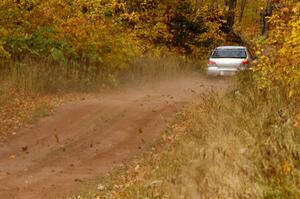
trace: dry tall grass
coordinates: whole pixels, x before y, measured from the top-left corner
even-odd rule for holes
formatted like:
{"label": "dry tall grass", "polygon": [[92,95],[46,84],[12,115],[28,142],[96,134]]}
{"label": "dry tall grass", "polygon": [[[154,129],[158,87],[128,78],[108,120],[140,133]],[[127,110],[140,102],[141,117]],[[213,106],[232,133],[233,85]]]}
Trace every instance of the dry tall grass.
{"label": "dry tall grass", "polygon": [[211,97],[191,111],[190,123],[187,127],[188,134],[192,137],[183,145],[188,147],[193,157],[191,162],[187,165],[182,175],[183,188],[181,188],[180,194],[185,196],[185,198],[300,198],[300,186],[299,149],[300,149],[299,132],[294,129],[292,120],[293,110],[290,105],[288,106],[285,101],[278,92],[261,95],[252,90],[250,90],[245,93],[236,92],[232,97],[223,99]]}
{"label": "dry tall grass", "polygon": [[11,61],[0,60],[0,104],[5,100],[9,90],[16,90],[19,92],[30,94],[39,94],[60,93],[75,92],[98,91],[105,87],[113,87],[125,84],[129,82],[151,81],[160,78],[173,77],[176,75],[188,72],[194,71],[204,66],[204,64],[195,61],[191,61],[182,56],[177,56],[167,53],[159,57],[154,57],[150,55],[135,58],[128,63],[126,67],[120,67],[94,66],[87,63],[82,63],[71,61],[67,63],[60,63],[45,59],[38,60],[31,58],[24,58],[23,61]]}

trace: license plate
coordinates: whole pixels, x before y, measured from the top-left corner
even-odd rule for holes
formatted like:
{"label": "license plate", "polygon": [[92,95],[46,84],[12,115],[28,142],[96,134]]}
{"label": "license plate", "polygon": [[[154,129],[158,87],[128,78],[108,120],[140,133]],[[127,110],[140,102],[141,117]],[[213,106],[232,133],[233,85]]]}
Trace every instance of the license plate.
{"label": "license plate", "polygon": [[220,71],[220,75],[222,76],[229,75],[234,75],[234,72],[230,71]]}

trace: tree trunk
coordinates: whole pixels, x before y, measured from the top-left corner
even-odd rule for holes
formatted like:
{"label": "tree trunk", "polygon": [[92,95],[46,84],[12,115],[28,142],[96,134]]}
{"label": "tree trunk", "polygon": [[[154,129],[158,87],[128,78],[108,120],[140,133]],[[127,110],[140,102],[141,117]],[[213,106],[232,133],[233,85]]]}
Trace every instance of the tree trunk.
{"label": "tree trunk", "polygon": [[260,16],[261,14],[261,30],[262,36],[263,34],[266,38],[268,35],[269,29],[269,25],[268,18],[272,15],[273,7],[272,0],[267,0],[267,2],[266,7],[262,10]]}
{"label": "tree trunk", "polygon": [[232,30],[235,20],[235,11],[237,0],[229,0],[229,8],[227,18],[227,27],[229,32],[232,32]]}
{"label": "tree trunk", "polygon": [[243,17],[245,8],[247,3],[247,0],[241,0],[240,14],[239,15],[238,21],[241,22]]}

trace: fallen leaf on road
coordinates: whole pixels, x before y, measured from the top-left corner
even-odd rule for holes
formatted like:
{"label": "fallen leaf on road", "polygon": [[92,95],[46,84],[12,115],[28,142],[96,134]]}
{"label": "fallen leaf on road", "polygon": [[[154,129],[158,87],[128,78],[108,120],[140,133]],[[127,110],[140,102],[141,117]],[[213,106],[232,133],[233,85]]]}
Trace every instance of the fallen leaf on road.
{"label": "fallen leaf on road", "polygon": [[97,187],[98,190],[101,191],[105,189],[105,186],[101,184],[100,183]]}
{"label": "fallen leaf on road", "polygon": [[138,172],[139,171],[140,165],[137,165],[134,169],[135,172]]}
{"label": "fallen leaf on road", "polygon": [[24,152],[28,150],[28,146],[24,146],[23,148],[22,146],[22,151]]}
{"label": "fallen leaf on road", "polygon": [[54,136],[57,143],[61,143],[60,142],[59,138],[57,134],[54,135]]}
{"label": "fallen leaf on road", "polygon": [[73,180],[76,182],[84,182],[80,179],[77,178]]}

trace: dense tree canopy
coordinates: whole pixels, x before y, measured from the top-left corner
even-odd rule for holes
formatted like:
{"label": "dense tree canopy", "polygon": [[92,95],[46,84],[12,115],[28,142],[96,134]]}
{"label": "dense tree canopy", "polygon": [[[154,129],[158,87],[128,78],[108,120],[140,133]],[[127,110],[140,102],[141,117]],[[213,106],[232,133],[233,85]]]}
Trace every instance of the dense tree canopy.
{"label": "dense tree canopy", "polygon": [[[134,45],[143,48],[149,48],[153,45],[164,45],[168,47],[178,47],[186,50],[190,50],[192,46],[207,46],[212,44],[216,38],[219,39],[218,26],[219,20],[209,20],[215,18],[214,13],[209,12],[208,6],[195,7],[192,1],[166,1],[144,0],[129,1],[115,0],[92,0],[88,1],[70,0],[51,0],[47,1],[35,0],[17,0],[15,1],[5,0],[0,3],[1,26],[0,37],[0,52],[2,57],[8,57],[19,58],[26,55],[41,56],[51,56],[56,59],[64,57],[79,58],[88,58],[93,61],[104,60],[108,54],[121,54],[127,52],[114,52],[124,48],[130,54],[136,50],[146,50],[144,49],[132,49]],[[143,42],[143,45],[136,45],[136,42]]]}

